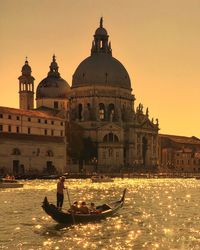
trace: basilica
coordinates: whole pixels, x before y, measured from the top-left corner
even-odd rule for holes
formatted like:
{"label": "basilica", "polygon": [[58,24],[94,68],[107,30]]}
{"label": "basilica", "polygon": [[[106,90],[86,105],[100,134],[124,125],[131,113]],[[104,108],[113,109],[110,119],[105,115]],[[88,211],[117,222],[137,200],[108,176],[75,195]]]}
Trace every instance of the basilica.
{"label": "basilica", "polygon": [[[159,163],[159,127],[158,119],[150,119],[148,108],[144,108],[141,103],[135,108],[135,95],[128,72],[121,62],[114,57],[108,33],[103,24],[103,18],[101,18],[99,26],[94,33],[90,55],[78,65],[72,77],[72,83],[68,84],[60,75],[57,59],[54,55],[46,78],[40,81],[36,89],[36,96],[34,96],[34,78],[27,58],[19,76],[19,109],[0,107],[0,171],[16,174],[47,173],[57,173],[85,171],[114,172],[119,172],[123,169],[134,171],[157,170]],[[34,100],[36,100],[36,108],[34,108]]]}

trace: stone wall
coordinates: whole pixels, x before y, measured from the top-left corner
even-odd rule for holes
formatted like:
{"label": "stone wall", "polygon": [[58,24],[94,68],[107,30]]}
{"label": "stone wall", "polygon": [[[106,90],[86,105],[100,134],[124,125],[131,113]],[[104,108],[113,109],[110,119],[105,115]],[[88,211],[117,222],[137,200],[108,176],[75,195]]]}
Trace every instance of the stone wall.
{"label": "stone wall", "polygon": [[47,173],[53,173],[53,169],[55,169],[57,173],[67,172],[66,163],[66,150],[64,140],[62,137],[37,136],[27,135],[20,135],[4,133],[0,133],[0,169],[4,169],[4,172],[12,174],[40,174],[44,172]]}

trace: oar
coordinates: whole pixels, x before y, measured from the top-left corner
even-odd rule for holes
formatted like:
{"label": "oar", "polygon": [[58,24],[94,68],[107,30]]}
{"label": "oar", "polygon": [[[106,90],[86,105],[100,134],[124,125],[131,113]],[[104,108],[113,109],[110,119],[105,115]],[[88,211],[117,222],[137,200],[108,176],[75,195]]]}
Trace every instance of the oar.
{"label": "oar", "polygon": [[[71,203],[69,193],[68,188],[66,188],[68,199],[70,207],[71,210]],[[73,224],[75,224],[75,220],[74,216],[73,211],[71,211],[73,222]]]}

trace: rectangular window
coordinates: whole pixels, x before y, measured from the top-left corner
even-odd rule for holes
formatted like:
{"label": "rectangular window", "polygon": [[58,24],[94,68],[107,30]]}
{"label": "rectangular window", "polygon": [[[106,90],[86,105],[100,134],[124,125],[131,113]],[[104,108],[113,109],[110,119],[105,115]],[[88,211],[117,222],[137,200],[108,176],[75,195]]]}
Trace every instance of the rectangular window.
{"label": "rectangular window", "polygon": [[112,157],[113,155],[113,149],[111,148],[109,148],[108,153],[109,153],[109,157]]}
{"label": "rectangular window", "polygon": [[31,134],[31,128],[28,128],[28,134]]}
{"label": "rectangular window", "polygon": [[0,125],[0,131],[3,131],[3,125]]}
{"label": "rectangular window", "polygon": [[60,131],[60,135],[63,136],[63,131]]}
{"label": "rectangular window", "polygon": [[45,135],[47,135],[47,129],[45,129],[44,132]]}
{"label": "rectangular window", "polygon": [[3,118],[3,114],[0,114],[0,118]]}
{"label": "rectangular window", "polygon": [[63,122],[61,122],[61,126],[63,126]]}
{"label": "rectangular window", "polygon": [[8,128],[8,132],[11,132],[11,125],[9,125]]}
{"label": "rectangular window", "polygon": [[16,133],[19,133],[19,127],[17,125],[16,129]]}
{"label": "rectangular window", "polygon": [[29,117],[28,116],[28,121],[31,122],[31,118]]}
{"label": "rectangular window", "polygon": [[17,115],[16,120],[20,120],[20,117],[18,116]]}
{"label": "rectangular window", "polygon": [[51,124],[54,125],[54,121],[51,121]]}
{"label": "rectangular window", "polygon": [[47,120],[45,120],[45,124],[47,124]]}
{"label": "rectangular window", "polygon": [[8,115],[8,119],[11,119],[11,115]]}
{"label": "rectangular window", "polygon": [[54,130],[51,130],[51,135],[54,136]]}
{"label": "rectangular window", "polygon": [[57,109],[58,109],[58,102],[56,101],[54,101],[54,108]]}
{"label": "rectangular window", "polygon": [[38,123],[41,123],[41,119],[38,119]]}

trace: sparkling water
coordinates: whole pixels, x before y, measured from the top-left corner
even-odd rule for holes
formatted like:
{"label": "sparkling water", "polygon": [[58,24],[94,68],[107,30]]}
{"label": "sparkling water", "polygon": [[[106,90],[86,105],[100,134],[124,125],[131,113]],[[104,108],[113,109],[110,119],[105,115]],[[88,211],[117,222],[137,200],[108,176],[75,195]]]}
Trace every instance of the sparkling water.
{"label": "sparkling water", "polygon": [[[70,249],[122,249],[139,250],[144,249],[151,250],[155,249],[164,250],[170,250],[181,249],[183,250],[194,249],[200,250],[200,180],[192,179],[115,179],[114,182],[106,183],[93,183],[88,179],[86,180],[66,180],[65,184],[68,188],[71,202],[76,200],[80,201],[93,202],[97,205],[106,202],[118,200],[121,196],[124,188],[127,188],[127,192],[124,207],[114,216],[100,222],[84,224],[76,224],[68,227],[58,224],[45,214],[41,207],[44,197],[47,196],[50,201],[55,204],[56,200],[56,180],[43,180],[23,181],[25,188],[11,189],[0,189],[0,249],[19,249],[26,250],[53,249],[57,250]],[[63,209],[67,211],[69,204],[66,192],[65,195]]]}

